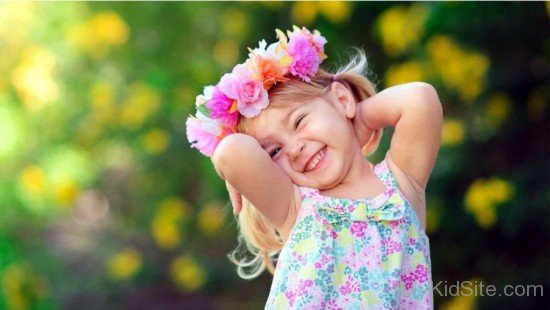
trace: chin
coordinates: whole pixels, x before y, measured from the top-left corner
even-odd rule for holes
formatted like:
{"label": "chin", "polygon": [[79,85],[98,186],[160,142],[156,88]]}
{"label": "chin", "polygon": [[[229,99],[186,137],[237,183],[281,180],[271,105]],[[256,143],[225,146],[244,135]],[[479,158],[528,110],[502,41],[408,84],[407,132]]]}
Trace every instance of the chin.
{"label": "chin", "polygon": [[323,179],[322,181],[318,181],[313,184],[307,185],[305,186],[308,187],[313,188],[321,190],[327,190],[332,188],[338,185],[341,181],[337,179],[331,179]]}

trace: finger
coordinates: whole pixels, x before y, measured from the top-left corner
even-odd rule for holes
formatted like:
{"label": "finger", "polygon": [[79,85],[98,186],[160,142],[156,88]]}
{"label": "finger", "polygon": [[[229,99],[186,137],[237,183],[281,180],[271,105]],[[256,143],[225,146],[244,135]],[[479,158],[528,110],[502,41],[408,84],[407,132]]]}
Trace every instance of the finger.
{"label": "finger", "polygon": [[233,209],[233,214],[237,216],[240,212],[242,208],[242,197],[234,187],[232,186],[227,182],[226,181],[226,186],[229,194]]}
{"label": "finger", "polygon": [[242,208],[242,195],[241,197],[240,193],[236,199],[236,201],[234,209],[234,214],[237,215],[241,212]]}
{"label": "finger", "polygon": [[233,213],[234,215],[238,215],[239,214],[242,207],[242,200],[240,194],[239,194],[235,192],[230,192],[230,198],[233,208]]}

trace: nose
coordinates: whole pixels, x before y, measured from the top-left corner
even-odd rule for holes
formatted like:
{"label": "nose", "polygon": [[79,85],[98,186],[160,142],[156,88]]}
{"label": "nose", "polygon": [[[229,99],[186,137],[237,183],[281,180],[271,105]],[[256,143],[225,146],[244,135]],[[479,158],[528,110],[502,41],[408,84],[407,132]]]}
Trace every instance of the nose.
{"label": "nose", "polygon": [[288,152],[288,155],[290,159],[294,159],[298,157],[302,152],[305,148],[305,142],[302,140],[296,140],[290,143],[292,144],[287,148]]}

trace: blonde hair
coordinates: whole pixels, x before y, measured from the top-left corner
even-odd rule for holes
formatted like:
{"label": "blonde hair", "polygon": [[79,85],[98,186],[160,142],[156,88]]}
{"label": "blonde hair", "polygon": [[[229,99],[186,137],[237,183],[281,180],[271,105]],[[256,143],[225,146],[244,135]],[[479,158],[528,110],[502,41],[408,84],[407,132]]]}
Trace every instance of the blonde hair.
{"label": "blonde hair", "polygon": [[[238,236],[239,246],[228,255],[229,259],[237,266],[238,275],[244,279],[254,279],[267,269],[273,275],[277,256],[284,245],[280,235],[276,228],[243,196],[242,203],[242,209],[238,217],[239,237]],[[295,103],[299,103],[313,99],[325,93],[334,81],[340,82],[351,91],[357,103],[376,94],[375,85],[367,78],[368,72],[366,55],[362,50],[356,49],[357,53],[346,66],[341,67],[334,75],[319,69],[316,75],[312,77],[310,82],[304,82],[297,78],[292,77],[289,81],[275,85],[268,91],[270,100],[268,108],[280,108]],[[376,150],[382,136],[382,128],[374,132],[369,140],[362,149],[364,155],[369,156]],[[241,116],[237,125],[238,131],[244,133],[251,133],[250,119]],[[252,254],[252,258],[240,257],[243,248]],[[289,220],[295,221],[296,212],[292,212]]]}

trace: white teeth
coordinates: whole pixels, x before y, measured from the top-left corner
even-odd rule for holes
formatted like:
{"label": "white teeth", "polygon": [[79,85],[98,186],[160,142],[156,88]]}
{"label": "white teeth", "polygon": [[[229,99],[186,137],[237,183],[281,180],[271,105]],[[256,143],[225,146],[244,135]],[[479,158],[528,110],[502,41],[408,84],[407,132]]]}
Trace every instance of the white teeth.
{"label": "white teeth", "polygon": [[307,171],[311,170],[317,166],[317,165],[323,158],[326,152],[324,148],[320,151],[319,151],[306,167],[306,171]]}

